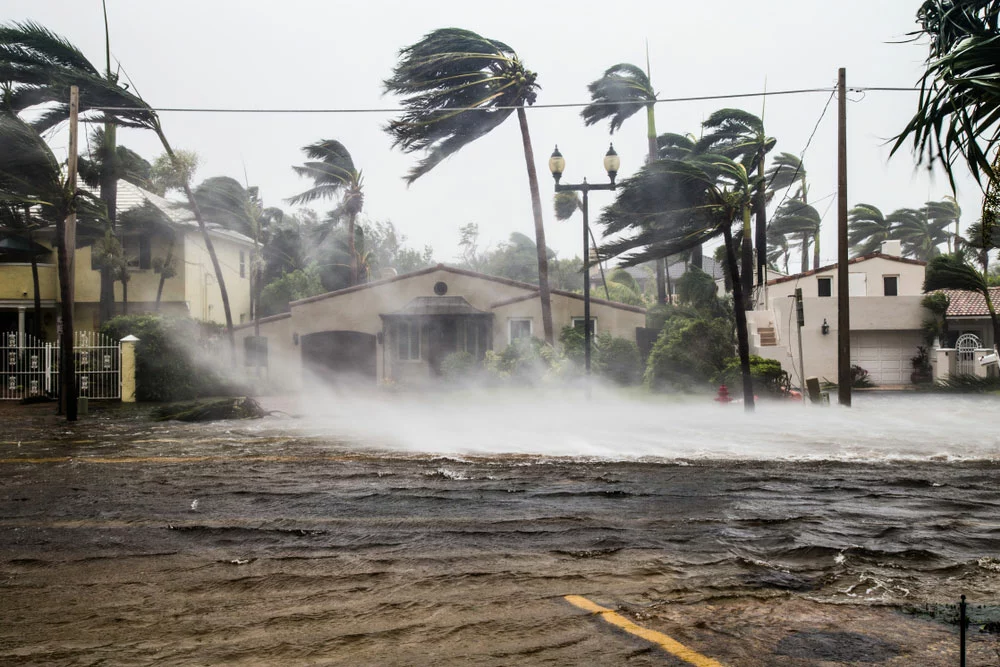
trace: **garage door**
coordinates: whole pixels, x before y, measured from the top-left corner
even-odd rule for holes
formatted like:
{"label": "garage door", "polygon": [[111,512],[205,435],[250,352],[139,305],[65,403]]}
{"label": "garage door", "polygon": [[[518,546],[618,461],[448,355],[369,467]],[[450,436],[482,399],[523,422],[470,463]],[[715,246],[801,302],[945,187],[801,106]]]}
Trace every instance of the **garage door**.
{"label": "garage door", "polygon": [[909,331],[880,331],[878,332],[856,332],[851,334],[851,363],[860,366],[869,372],[871,380],[878,385],[903,385],[910,384],[910,377],[912,370],[911,358],[917,354],[917,347],[922,344],[921,333]]}
{"label": "garage door", "polygon": [[376,379],[376,336],[355,331],[326,331],[306,335],[301,338],[303,367],[305,372],[316,376],[331,383],[374,383]]}

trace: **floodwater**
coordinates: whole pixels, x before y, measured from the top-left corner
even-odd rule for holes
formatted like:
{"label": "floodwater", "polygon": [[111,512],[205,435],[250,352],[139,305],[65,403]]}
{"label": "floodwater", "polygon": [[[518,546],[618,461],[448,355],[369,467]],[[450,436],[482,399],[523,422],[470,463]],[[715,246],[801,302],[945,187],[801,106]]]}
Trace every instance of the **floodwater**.
{"label": "floodwater", "polygon": [[[53,418],[49,408],[2,408],[0,466],[0,664],[594,664],[688,664],[565,603],[564,595],[583,595],[727,665],[957,665],[957,629],[916,610],[955,602],[963,592],[975,605],[1000,603],[999,401],[993,398],[859,396],[852,410],[763,403],[754,416],[702,399],[667,402],[596,392],[593,401],[556,389],[536,394],[457,392],[371,397],[332,393],[266,404],[302,416],[207,424],[153,423],[144,412],[101,411],[72,426]],[[969,665],[1000,664],[998,635],[972,632]]]}

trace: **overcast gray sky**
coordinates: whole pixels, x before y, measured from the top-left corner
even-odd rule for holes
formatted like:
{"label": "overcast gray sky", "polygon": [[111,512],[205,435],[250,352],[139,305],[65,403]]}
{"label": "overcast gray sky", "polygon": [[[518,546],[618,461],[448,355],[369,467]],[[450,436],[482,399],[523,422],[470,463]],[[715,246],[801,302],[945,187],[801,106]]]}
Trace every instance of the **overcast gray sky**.
{"label": "overcast gray sky", "polygon": [[[911,86],[919,79],[925,46],[899,43],[913,27],[917,0],[789,0],[688,2],[635,0],[561,2],[514,0],[498,3],[435,1],[173,0],[166,2],[108,0],[112,52],[146,100],[158,107],[397,108],[399,100],[383,96],[381,83],[390,73],[399,50],[437,27],[462,27],[508,43],[540,78],[539,104],[588,102],[587,84],[616,62],[643,64],[648,39],[652,78],[661,98],[752,92],[766,90],[833,87],[839,66],[847,67],[848,86]],[[164,128],[174,147],[196,150],[203,160],[196,179],[225,174],[259,187],[269,206],[308,187],[289,167],[302,161],[301,147],[322,138],[336,138],[346,145],[366,178],[366,214],[373,219],[391,219],[414,246],[433,245],[437,261],[455,261],[459,226],[477,221],[485,244],[502,242],[513,230],[534,236],[519,129],[514,117],[407,188],[401,178],[418,157],[393,150],[382,127],[392,114],[200,114],[163,112]],[[916,168],[908,152],[889,160],[886,140],[901,129],[914,111],[916,94],[871,92],[849,94],[849,203],[872,203],[887,212],[951,194],[946,178]],[[564,258],[580,254],[579,219],[560,223],[553,218],[547,158],[556,142],[567,159],[566,180],[605,180],[601,163],[609,138],[607,126],[583,127],[578,109],[535,109],[528,116],[541,185],[548,244]],[[96,65],[103,66],[103,29],[100,0],[0,0],[0,19],[38,21],[78,45]],[[832,103],[804,157],[810,183],[810,199],[824,216],[821,253],[825,262],[836,258],[836,106]],[[763,110],[767,132],[779,140],[775,150],[801,154],[827,100],[826,92],[769,98]],[[698,134],[701,121],[716,109],[733,105],[760,115],[762,98],[657,104],[657,130]],[[641,166],[646,147],[644,118],[637,113],[613,139],[626,176]],[[966,224],[978,218],[982,195],[973,180],[962,176],[958,192]],[[153,134],[129,130],[120,133],[120,141],[152,160],[161,150]],[[611,200],[610,192],[592,195],[592,210]],[[65,133],[52,137],[53,147],[65,155]]]}

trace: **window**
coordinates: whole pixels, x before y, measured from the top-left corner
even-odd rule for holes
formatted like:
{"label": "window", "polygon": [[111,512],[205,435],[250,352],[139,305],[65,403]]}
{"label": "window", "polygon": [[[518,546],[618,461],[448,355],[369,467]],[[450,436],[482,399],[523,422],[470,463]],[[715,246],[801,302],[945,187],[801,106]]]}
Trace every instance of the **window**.
{"label": "window", "polygon": [[412,322],[401,322],[396,325],[397,359],[403,361],[416,361],[420,359],[420,327],[418,323]]}
{"label": "window", "polygon": [[832,297],[832,277],[818,277],[818,297]]}
{"label": "window", "polygon": [[473,320],[466,320],[465,325],[464,351],[470,353],[475,359],[480,359],[485,349],[485,337],[480,324]]}
{"label": "window", "polygon": [[151,268],[151,245],[149,236],[126,236],[122,241],[123,251],[126,257],[127,265],[131,268],[137,268],[141,270],[147,270]]}
{"label": "window", "polygon": [[509,338],[511,343],[522,338],[530,338],[532,335],[532,320],[529,318],[523,318],[519,319],[513,319],[509,320]]}
{"label": "window", "polygon": [[898,296],[898,276],[883,276],[884,296]]}
{"label": "window", "polygon": [[239,273],[241,279],[246,277],[245,255],[245,251],[240,251],[239,258]]}
{"label": "window", "polygon": [[[584,330],[584,317],[573,317],[572,321],[573,328],[582,331]],[[596,332],[596,318],[591,317],[590,321],[590,325],[591,335],[594,335]]]}

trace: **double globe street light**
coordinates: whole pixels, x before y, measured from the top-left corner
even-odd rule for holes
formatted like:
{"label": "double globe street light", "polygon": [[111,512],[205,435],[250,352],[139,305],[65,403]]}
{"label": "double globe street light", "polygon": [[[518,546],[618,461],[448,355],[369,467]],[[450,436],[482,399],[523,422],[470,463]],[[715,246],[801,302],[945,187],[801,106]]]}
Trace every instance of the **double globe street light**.
{"label": "double globe street light", "polygon": [[549,160],[549,168],[555,181],[555,192],[582,192],[583,236],[584,311],[585,359],[585,372],[589,377],[591,369],[591,355],[593,328],[590,313],[590,259],[588,234],[589,226],[588,192],[592,190],[616,190],[615,180],[620,166],[620,159],[612,144],[603,159],[603,164],[611,183],[600,185],[589,184],[585,178],[581,184],[561,184],[560,180],[565,169],[566,161],[556,146]]}

